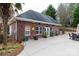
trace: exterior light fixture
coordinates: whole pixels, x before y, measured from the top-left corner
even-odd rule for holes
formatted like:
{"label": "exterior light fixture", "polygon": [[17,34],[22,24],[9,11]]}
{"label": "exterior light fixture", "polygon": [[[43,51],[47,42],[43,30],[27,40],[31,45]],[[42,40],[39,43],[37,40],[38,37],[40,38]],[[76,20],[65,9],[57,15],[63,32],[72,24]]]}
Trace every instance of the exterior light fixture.
{"label": "exterior light fixture", "polygon": [[35,30],[34,26],[33,28],[32,26],[32,30]]}

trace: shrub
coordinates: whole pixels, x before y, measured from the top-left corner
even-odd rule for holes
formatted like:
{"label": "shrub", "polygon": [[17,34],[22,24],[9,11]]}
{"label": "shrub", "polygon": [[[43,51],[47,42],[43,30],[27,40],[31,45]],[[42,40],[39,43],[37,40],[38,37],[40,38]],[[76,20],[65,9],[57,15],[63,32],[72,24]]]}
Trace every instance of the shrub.
{"label": "shrub", "polygon": [[48,32],[44,32],[43,37],[46,38],[48,37]]}
{"label": "shrub", "polygon": [[52,32],[50,32],[50,36],[54,36],[54,33]]}

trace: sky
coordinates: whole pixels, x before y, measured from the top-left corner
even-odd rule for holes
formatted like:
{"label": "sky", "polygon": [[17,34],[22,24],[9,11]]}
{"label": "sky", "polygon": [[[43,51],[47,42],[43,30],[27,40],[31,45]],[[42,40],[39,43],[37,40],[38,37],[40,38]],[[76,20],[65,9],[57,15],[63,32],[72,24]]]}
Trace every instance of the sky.
{"label": "sky", "polygon": [[26,0],[25,4],[21,7],[23,7],[23,11],[21,12],[24,12],[28,10],[33,10],[41,13],[42,11],[46,9],[49,5],[50,4],[52,4],[56,10],[57,8],[59,4],[60,3],[54,3],[53,0],[34,0],[36,1],[32,0]]}

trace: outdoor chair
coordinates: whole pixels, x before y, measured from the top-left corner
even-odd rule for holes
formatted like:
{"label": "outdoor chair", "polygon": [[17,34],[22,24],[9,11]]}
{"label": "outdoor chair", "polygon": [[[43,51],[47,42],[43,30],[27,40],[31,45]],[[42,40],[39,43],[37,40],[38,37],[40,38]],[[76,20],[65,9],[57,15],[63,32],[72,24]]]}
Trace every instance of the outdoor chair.
{"label": "outdoor chair", "polygon": [[78,40],[78,36],[76,34],[72,33],[72,40]]}
{"label": "outdoor chair", "polygon": [[74,40],[79,41],[79,33],[78,35],[73,33],[71,35],[69,32],[69,39],[70,39]]}
{"label": "outdoor chair", "polygon": [[77,36],[77,41],[79,41],[79,33]]}

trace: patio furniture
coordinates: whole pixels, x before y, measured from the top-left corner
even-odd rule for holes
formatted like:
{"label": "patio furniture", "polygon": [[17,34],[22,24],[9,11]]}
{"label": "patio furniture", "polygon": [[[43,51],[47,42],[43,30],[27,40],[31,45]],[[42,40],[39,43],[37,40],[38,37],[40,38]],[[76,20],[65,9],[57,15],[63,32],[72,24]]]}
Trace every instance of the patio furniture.
{"label": "patio furniture", "polygon": [[79,41],[79,33],[77,36],[78,39],[76,40]]}
{"label": "patio furniture", "polygon": [[79,41],[79,33],[78,35],[74,33],[70,34],[69,32],[69,39],[70,39],[74,40]]}
{"label": "patio furniture", "polygon": [[24,36],[23,41],[24,46],[26,46],[28,42],[29,39],[28,36]]}
{"label": "patio furniture", "polygon": [[38,40],[38,36],[34,36],[34,38],[33,36],[34,40]]}
{"label": "patio furniture", "polygon": [[29,37],[28,39],[28,36],[24,36],[23,41],[28,41]]}
{"label": "patio furniture", "polygon": [[77,40],[78,38],[76,34],[72,33],[72,40]]}

